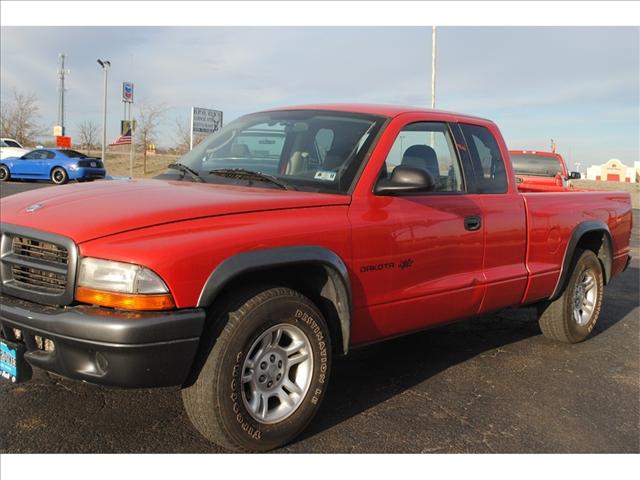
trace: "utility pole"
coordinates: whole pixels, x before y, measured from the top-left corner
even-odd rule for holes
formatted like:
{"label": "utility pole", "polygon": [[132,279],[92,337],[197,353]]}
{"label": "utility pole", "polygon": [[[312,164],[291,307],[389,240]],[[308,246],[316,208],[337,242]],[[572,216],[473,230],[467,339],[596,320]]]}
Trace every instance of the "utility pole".
{"label": "utility pole", "polygon": [[104,73],[103,90],[104,90],[103,103],[103,121],[102,144],[102,151],[101,158],[104,165],[106,162],[106,132],[107,110],[107,88],[108,70],[111,65],[110,61],[98,59],[97,62],[102,68]]}
{"label": "utility pole", "polygon": [[[432,58],[431,71],[432,75],[431,82],[431,108],[435,109],[436,80],[436,28],[435,24],[432,28]],[[435,133],[431,131],[430,138],[430,146],[433,148],[435,144]]]}
{"label": "utility pole", "polygon": [[65,117],[65,105],[64,101],[65,89],[65,75],[69,73],[69,71],[65,69],[65,61],[66,55],[63,53],[59,53],[59,65],[58,74],[59,84],[58,88],[59,94],[58,117],[58,124],[61,128],[61,134],[65,136],[65,129],[64,125]]}
{"label": "utility pole", "polygon": [[431,85],[431,108],[434,109],[435,107],[436,80],[436,26],[432,26],[432,63],[431,68],[432,72]]}

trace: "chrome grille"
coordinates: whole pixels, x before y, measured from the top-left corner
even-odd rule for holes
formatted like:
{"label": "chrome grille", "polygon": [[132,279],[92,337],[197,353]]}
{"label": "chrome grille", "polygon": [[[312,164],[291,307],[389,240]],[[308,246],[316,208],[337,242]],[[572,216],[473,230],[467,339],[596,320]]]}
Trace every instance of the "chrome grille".
{"label": "chrome grille", "polygon": [[15,236],[12,242],[12,250],[15,255],[32,258],[36,260],[42,260],[58,264],[66,265],[68,262],[68,253],[67,249],[55,244],[30,238],[19,236]]}
{"label": "chrome grille", "polygon": [[0,256],[1,288],[2,292],[20,298],[40,303],[54,305],[67,305],[73,302],[74,286],[77,258],[77,249],[73,241],[66,237],[39,231],[24,227],[0,224],[1,234]]}

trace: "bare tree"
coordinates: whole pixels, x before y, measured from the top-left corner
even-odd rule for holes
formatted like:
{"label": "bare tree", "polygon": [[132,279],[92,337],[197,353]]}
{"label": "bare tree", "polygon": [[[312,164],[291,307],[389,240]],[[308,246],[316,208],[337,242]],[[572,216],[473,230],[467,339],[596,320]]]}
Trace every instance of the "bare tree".
{"label": "bare tree", "polygon": [[147,149],[150,144],[155,143],[155,139],[157,135],[157,131],[162,122],[165,113],[167,109],[166,105],[162,104],[153,104],[147,102],[139,104],[136,113],[136,124],[134,133],[137,139],[137,143],[141,145],[143,149],[143,172],[147,173]]}
{"label": "bare tree", "polygon": [[99,129],[98,125],[94,122],[89,120],[90,121],[85,121],[78,125],[79,142],[87,152],[88,155],[91,155],[91,150],[98,140],[99,136]]}
{"label": "bare tree", "polygon": [[182,154],[188,151],[190,147],[190,125],[188,119],[186,122],[176,118],[175,121],[175,133],[176,149],[178,153]]}
{"label": "bare tree", "polygon": [[3,137],[9,137],[14,139],[23,144],[34,144],[38,136],[44,135],[44,129],[39,123],[40,114],[36,94],[27,94],[14,90],[12,99],[7,102],[2,101],[2,106],[0,110],[0,135]]}
{"label": "bare tree", "polygon": [[[189,119],[185,121],[176,118],[175,123],[175,130],[176,150],[181,154],[189,151],[191,142],[191,127]],[[193,137],[193,145],[194,147],[202,141],[207,136],[205,135],[196,133]]]}

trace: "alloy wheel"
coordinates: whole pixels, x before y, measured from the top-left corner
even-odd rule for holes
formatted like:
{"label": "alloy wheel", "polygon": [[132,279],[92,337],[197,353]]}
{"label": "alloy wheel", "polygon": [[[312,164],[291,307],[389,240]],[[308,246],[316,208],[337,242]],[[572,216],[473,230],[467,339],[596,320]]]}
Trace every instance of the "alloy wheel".
{"label": "alloy wheel", "polygon": [[243,402],[249,413],[256,420],[265,424],[277,423],[292,415],[302,403],[309,389],[313,370],[313,359],[310,342],[305,333],[296,326],[282,323],[269,328],[254,341],[244,362],[241,381]]}

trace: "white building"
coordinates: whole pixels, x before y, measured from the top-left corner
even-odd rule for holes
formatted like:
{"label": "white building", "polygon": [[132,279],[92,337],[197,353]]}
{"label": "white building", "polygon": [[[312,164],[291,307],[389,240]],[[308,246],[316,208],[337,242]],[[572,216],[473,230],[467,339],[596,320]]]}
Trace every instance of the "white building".
{"label": "white building", "polygon": [[633,183],[640,182],[640,162],[636,161],[633,167],[627,166],[618,159],[611,159],[604,164],[588,167],[587,172],[587,179],[591,180],[619,182]]}

